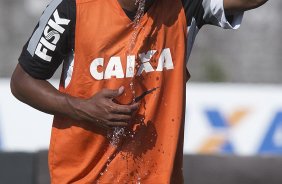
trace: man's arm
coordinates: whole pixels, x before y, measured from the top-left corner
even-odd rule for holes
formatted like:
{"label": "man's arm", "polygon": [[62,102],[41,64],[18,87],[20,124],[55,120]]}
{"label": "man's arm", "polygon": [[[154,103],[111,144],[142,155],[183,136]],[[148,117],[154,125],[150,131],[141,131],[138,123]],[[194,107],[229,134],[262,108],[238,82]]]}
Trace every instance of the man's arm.
{"label": "man's arm", "polygon": [[268,1],[269,0],[224,0],[224,8],[227,14],[229,14],[235,12],[240,12],[256,8],[262,5]]}
{"label": "man's arm", "polygon": [[97,93],[92,97],[88,99],[82,99],[69,96],[60,92],[49,83],[48,81],[44,80],[35,79],[25,72],[19,64],[18,64],[15,70],[11,79],[11,90],[14,96],[23,102],[37,109],[46,113],[66,116],[76,120],[81,120],[90,122],[94,123],[99,126],[105,127],[110,126],[126,126],[129,124],[125,122],[127,122],[131,119],[132,113],[137,110],[139,104],[135,103],[131,105],[120,105],[113,102],[114,98],[121,95],[125,89],[122,87],[116,90],[105,89]]}

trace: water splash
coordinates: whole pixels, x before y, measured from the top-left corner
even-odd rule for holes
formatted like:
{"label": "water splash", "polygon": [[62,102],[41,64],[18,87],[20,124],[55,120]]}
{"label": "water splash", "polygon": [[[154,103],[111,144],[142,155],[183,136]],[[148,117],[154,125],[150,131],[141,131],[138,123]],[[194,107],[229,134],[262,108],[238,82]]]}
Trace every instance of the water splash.
{"label": "water splash", "polygon": [[123,127],[114,127],[112,131],[108,131],[107,136],[107,137],[109,140],[111,145],[117,147],[119,145],[120,139],[123,136],[125,136],[125,128]]}
{"label": "water splash", "polygon": [[[138,8],[136,14],[134,18],[133,25],[133,32],[130,39],[127,53],[132,53],[132,49],[133,50],[136,43],[138,33],[138,29],[140,26],[140,21],[143,16],[145,12],[145,4],[146,0],[136,0],[135,3],[135,5],[138,5]],[[131,76],[133,76],[130,83],[130,87],[133,97],[133,104],[136,97],[135,89],[134,78],[134,74]],[[138,67],[138,63],[136,63],[137,65],[137,69]]]}
{"label": "water splash", "polygon": [[[128,47],[126,53],[126,55],[131,55],[135,46],[140,26],[140,21],[144,14],[145,10],[145,4],[146,0],[136,0],[134,5],[138,5],[137,11],[133,22],[133,31],[129,41]],[[127,136],[131,138],[132,140],[135,136],[135,132],[127,130],[125,127],[113,127],[113,129],[107,133],[107,137],[111,145],[115,147],[118,147],[122,138]],[[135,76],[134,67],[138,67],[141,64],[136,61],[135,61],[135,57],[129,57],[130,66],[133,66],[129,70],[129,75],[132,76],[130,83],[130,88],[133,98],[132,104],[133,103],[134,103],[136,98],[135,85],[134,80]],[[108,171],[108,167],[112,160],[111,158],[108,158],[108,161],[106,167],[103,172],[100,173],[101,176],[106,172]],[[141,179],[138,175],[137,182],[137,184],[141,184]],[[135,63],[135,66],[134,65],[134,64],[131,63]]]}
{"label": "water splash", "polygon": [[[132,53],[134,47],[136,42],[138,33],[138,29],[140,26],[140,21],[144,14],[145,10],[145,4],[146,0],[136,0],[134,5],[138,5],[137,11],[133,22],[133,32],[130,39],[128,49],[126,54],[128,55],[128,54]],[[125,136],[125,128],[121,127],[114,127],[113,131],[109,131],[107,135],[107,137],[110,141],[110,144],[114,146],[118,146],[121,137],[124,136]],[[130,74],[130,76],[133,76],[130,83],[130,88],[133,98],[133,103],[135,102],[136,94],[135,90],[134,77],[134,69],[132,68],[128,71],[132,72]],[[133,63],[136,61],[131,61],[129,62]],[[128,59],[132,59],[130,56]],[[138,68],[138,64],[136,62],[137,66]]]}
{"label": "water splash", "polygon": [[146,0],[136,0],[135,3],[135,5],[138,5],[138,8],[135,16],[133,22],[133,32],[130,40],[129,47],[128,51],[131,52],[133,49],[135,45],[138,33],[138,29],[140,26],[140,21],[143,16],[145,12],[145,4]]}
{"label": "water splash", "polygon": [[135,184],[141,184],[141,180],[140,176],[138,176],[137,181],[137,183]]}

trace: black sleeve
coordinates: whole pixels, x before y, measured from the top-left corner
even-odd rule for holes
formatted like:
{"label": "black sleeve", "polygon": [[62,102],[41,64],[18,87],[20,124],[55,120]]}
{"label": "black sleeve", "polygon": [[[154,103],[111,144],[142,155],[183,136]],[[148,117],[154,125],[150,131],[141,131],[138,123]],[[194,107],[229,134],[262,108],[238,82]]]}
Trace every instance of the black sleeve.
{"label": "black sleeve", "polygon": [[196,23],[196,27],[200,29],[203,25],[208,24],[217,26],[221,27],[225,29],[237,29],[240,25],[243,16],[243,12],[238,12],[228,16],[225,15],[224,4],[224,0],[181,0],[185,11],[187,23],[188,28],[191,24]]}
{"label": "black sleeve", "polygon": [[53,0],[47,7],[43,13],[37,25],[34,30],[33,34],[23,48],[22,52],[19,58],[19,63],[21,66],[28,74],[37,79],[47,79],[51,78],[56,70],[63,61],[74,48],[74,40],[76,12],[76,7],[75,0]]}
{"label": "black sleeve", "polygon": [[190,26],[192,24],[192,20],[195,19],[196,23],[198,28],[201,28],[206,22],[204,20],[205,8],[204,10],[203,4],[203,0],[182,0],[182,3],[185,11],[187,23],[187,26]]}

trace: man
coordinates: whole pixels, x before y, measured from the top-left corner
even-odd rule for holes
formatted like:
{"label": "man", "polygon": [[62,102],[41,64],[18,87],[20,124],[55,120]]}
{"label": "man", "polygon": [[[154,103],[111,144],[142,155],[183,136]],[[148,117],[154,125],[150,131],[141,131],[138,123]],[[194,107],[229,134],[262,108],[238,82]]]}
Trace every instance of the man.
{"label": "man", "polygon": [[[234,29],[238,28],[242,19],[243,11],[260,6],[268,0],[140,0],[136,1],[130,0],[53,0],[43,14],[32,36],[23,49],[11,81],[11,88],[14,95],[20,100],[41,111],[55,115],[53,124],[49,155],[49,165],[52,183],[136,183],[159,184],[171,183],[176,184],[183,183],[182,163],[183,151],[183,140],[185,105],[185,84],[189,77],[186,66],[196,34],[201,27],[206,24],[211,24],[229,29]],[[63,69],[59,91],[47,82],[62,61],[64,61]]]}

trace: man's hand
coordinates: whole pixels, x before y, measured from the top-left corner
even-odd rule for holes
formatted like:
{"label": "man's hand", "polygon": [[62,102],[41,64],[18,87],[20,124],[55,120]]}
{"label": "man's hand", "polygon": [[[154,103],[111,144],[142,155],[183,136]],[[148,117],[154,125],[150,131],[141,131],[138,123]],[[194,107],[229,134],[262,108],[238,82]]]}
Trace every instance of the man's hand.
{"label": "man's hand", "polygon": [[224,8],[227,14],[231,14],[235,12],[240,12],[256,8],[262,5],[268,1],[269,0],[224,0]]}
{"label": "man's hand", "polygon": [[138,109],[139,104],[135,103],[128,105],[121,105],[114,103],[113,99],[119,96],[123,93],[124,89],[125,88],[121,87],[117,90],[104,89],[97,93],[92,97],[88,99],[84,99],[72,97],[62,93],[52,86],[48,81],[36,79],[32,77],[24,71],[20,65],[17,65],[15,70],[11,79],[11,90],[15,97],[21,101],[43,112],[48,113],[54,115],[62,115],[73,119],[87,121],[95,124],[99,126],[107,127],[112,126],[127,126],[131,118],[133,113]]}
{"label": "man's hand", "polygon": [[71,98],[73,97],[68,97],[67,99],[70,105],[73,109],[75,113],[73,119],[84,120],[95,123],[100,126],[125,126],[129,125],[129,122],[132,117],[133,113],[138,109],[139,103],[135,103],[128,105],[121,105],[114,102],[114,99],[119,96],[124,92],[124,87],[120,87],[120,88],[116,90],[104,89],[97,93],[92,97],[86,100],[76,99]]}

